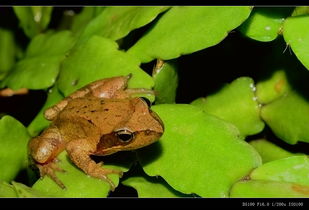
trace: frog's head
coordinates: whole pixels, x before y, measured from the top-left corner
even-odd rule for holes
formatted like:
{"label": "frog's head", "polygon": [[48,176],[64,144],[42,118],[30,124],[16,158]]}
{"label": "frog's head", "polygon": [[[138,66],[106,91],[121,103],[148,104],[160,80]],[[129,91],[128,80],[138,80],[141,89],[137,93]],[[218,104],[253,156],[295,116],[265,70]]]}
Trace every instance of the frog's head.
{"label": "frog's head", "polygon": [[101,151],[101,154],[108,155],[120,151],[134,150],[148,145],[153,143],[159,139],[162,135],[164,130],[164,126],[162,121],[158,115],[150,109],[149,105],[141,98],[133,98],[131,102],[134,108],[134,110],[128,120],[117,125],[111,133],[102,136],[101,140],[98,146],[98,150]]}

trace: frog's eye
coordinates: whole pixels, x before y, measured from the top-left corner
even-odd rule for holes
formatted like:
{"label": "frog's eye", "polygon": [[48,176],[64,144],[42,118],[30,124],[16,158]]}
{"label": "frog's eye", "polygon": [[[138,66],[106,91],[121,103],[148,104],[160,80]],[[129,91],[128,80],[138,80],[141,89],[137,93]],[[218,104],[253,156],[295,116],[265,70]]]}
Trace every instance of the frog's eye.
{"label": "frog's eye", "polygon": [[140,99],[146,103],[149,108],[151,105],[151,103],[149,99],[145,97],[141,97]]}
{"label": "frog's eye", "polygon": [[134,136],[134,133],[126,129],[122,129],[124,130],[120,130],[116,131],[116,135],[120,141],[125,142],[131,142],[129,141],[133,140]]}

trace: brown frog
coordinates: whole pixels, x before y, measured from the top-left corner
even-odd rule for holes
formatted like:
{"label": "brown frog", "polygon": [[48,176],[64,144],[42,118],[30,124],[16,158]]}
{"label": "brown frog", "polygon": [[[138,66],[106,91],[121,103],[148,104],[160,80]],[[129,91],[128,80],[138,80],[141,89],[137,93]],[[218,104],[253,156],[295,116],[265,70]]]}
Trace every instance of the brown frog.
{"label": "brown frog", "polygon": [[30,154],[36,165],[39,168],[41,176],[47,175],[53,179],[60,187],[65,188],[64,184],[57,178],[55,171],[64,171],[57,166],[57,155],[65,149],[73,163],[87,174],[94,177],[107,181],[110,185],[113,191],[115,187],[114,184],[107,176],[108,174],[115,173],[121,176],[122,172],[117,170],[102,168],[102,163],[97,163],[91,159],[90,155],[104,156],[120,151],[134,150],[148,145],[159,139],[163,132],[163,124],[159,117],[152,111],[149,108],[148,104],[142,98],[134,97],[134,95],[142,93],[154,93],[150,90],[144,89],[127,89],[127,85],[130,75],[105,79],[96,81],[78,90],[55,105],[45,111],[44,115],[46,119],[52,121],[51,125],[39,136],[32,139],[29,143],[29,148]]}

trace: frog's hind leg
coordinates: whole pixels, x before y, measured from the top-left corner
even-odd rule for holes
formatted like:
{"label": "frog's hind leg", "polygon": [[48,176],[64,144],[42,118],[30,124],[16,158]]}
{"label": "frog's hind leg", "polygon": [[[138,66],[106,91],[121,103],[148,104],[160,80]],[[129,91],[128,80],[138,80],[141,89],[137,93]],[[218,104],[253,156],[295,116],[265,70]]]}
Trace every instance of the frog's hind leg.
{"label": "frog's hind leg", "polygon": [[48,120],[54,120],[60,111],[62,111],[67,105],[70,101],[77,98],[81,98],[87,96],[92,96],[100,98],[115,98],[116,93],[120,90],[124,90],[127,86],[128,81],[131,77],[131,73],[130,75],[109,78],[98,80],[91,83],[79,89],[68,96],[62,100],[58,103],[48,109],[44,112],[44,117]]}
{"label": "frog's hind leg", "polygon": [[91,139],[77,139],[79,140],[74,140],[69,142],[66,146],[67,153],[69,154],[70,158],[76,166],[83,170],[85,173],[93,177],[101,179],[108,182],[112,191],[114,191],[115,187],[115,184],[109,179],[107,175],[110,174],[117,174],[122,177],[122,171],[104,168],[102,168],[103,163],[97,163],[93,160],[92,160],[90,156],[96,149],[96,144],[91,144]]}
{"label": "frog's hind leg", "polygon": [[55,171],[65,172],[64,170],[58,167],[57,164],[58,161],[56,157],[60,152],[64,150],[65,145],[61,138],[58,128],[54,126],[52,126],[47,129],[40,135],[30,140],[29,144],[29,148],[30,155],[33,161],[34,161],[40,172],[41,177],[46,175],[53,179],[61,188],[65,188],[63,184],[56,176]]}

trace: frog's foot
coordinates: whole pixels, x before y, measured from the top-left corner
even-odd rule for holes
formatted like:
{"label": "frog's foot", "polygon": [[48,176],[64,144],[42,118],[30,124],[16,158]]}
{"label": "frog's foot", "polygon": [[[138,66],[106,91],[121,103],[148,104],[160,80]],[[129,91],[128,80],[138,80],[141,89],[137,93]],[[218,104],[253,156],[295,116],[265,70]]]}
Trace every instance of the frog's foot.
{"label": "frog's foot", "polygon": [[[123,175],[123,171],[115,169],[111,169],[103,168],[108,174],[115,174],[119,175],[120,179]],[[104,165],[103,161],[100,162],[96,164],[98,165],[98,166],[102,168]]]}
{"label": "frog's foot", "polygon": [[60,160],[55,159],[54,160],[48,163],[42,164],[37,164],[37,168],[38,167],[40,172],[40,176],[43,177],[46,175],[52,179],[54,181],[63,189],[65,189],[65,186],[61,181],[56,175],[55,173],[56,171],[61,172],[65,172],[65,170],[61,168],[57,165],[57,162]]}
{"label": "frog's foot", "polygon": [[118,177],[122,177],[123,173],[122,171],[113,169],[102,168],[103,164],[103,162],[101,162],[95,165],[89,164],[93,166],[88,168],[86,173],[91,176],[97,178],[98,178],[105,181],[109,183],[111,191],[114,191],[116,187],[114,183],[108,176],[110,174],[116,174],[120,176]]}
{"label": "frog's foot", "polygon": [[[114,191],[116,187],[112,180],[107,176],[110,174],[117,174],[121,176],[122,172],[118,170],[113,169],[103,168],[103,162],[97,163],[93,160],[89,156],[94,153],[90,151],[95,151],[95,147],[97,146],[93,144],[89,144],[90,140],[84,139],[78,139],[76,140],[70,141],[66,146],[66,150],[70,158],[74,164],[86,173],[86,174],[95,178],[98,178],[105,181],[110,185],[110,190]],[[83,144],[83,147],[79,146]]]}

